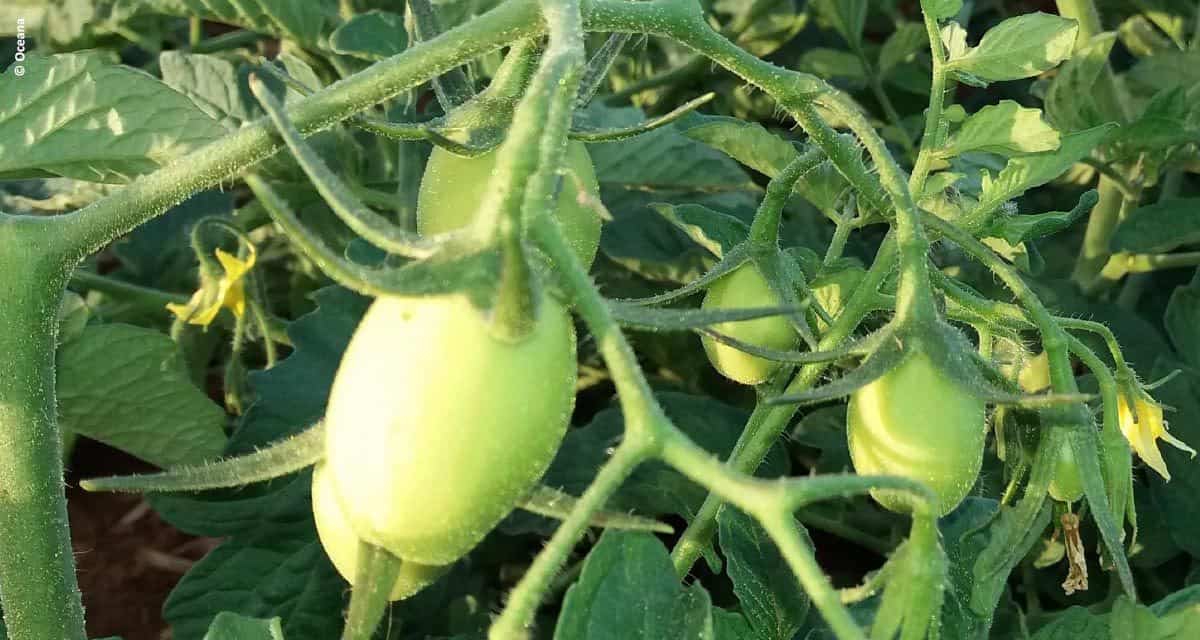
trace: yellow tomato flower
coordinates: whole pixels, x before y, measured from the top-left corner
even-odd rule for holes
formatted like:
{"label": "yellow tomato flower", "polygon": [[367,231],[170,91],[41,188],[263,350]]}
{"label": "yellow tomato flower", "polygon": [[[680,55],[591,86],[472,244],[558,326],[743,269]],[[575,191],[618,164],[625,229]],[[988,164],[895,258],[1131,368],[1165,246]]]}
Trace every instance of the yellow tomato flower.
{"label": "yellow tomato flower", "polygon": [[1132,448],[1143,461],[1166,480],[1170,481],[1170,475],[1156,443],[1160,438],[1175,447],[1196,456],[1196,451],[1183,442],[1172,436],[1167,430],[1168,426],[1163,416],[1163,407],[1145,392],[1139,389],[1131,408],[1127,393],[1120,394],[1118,401],[1118,415],[1120,429]]}
{"label": "yellow tomato flower", "polygon": [[256,253],[252,245],[245,260],[219,249],[214,253],[224,273],[215,283],[202,281],[200,289],[195,292],[187,304],[168,304],[167,308],[178,317],[192,324],[206,327],[214,321],[222,308],[229,308],[239,319],[244,314],[246,302],[245,291],[245,278],[256,262]]}

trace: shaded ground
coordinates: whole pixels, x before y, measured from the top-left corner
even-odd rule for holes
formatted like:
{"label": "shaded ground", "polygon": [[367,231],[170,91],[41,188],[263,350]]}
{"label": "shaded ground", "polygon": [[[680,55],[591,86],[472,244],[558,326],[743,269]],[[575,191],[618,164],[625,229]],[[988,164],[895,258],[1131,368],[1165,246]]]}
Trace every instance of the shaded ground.
{"label": "shaded ground", "polygon": [[161,615],[161,607],[170,591],[192,563],[204,555],[217,541],[210,539],[199,539],[183,534],[161,520],[139,496],[123,494],[91,494],[78,489],[76,478],[144,471],[147,467],[126,455],[93,442],[81,440],[74,453],[72,467],[68,473],[68,504],[80,586],[87,615],[87,630],[91,638],[119,636],[124,640],[163,640],[172,637]]}

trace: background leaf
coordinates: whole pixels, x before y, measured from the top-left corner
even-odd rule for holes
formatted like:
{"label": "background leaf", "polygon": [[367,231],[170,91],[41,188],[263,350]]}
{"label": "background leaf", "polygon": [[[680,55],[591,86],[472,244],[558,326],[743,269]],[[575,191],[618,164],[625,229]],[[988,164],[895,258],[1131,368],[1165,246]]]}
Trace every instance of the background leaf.
{"label": "background leaf", "polygon": [[703,640],[713,638],[711,606],[707,592],[697,584],[685,589],[678,582],[666,548],[650,534],[609,531],[589,554],[578,581],[568,589],[555,632],[555,640],[572,640],[586,638],[590,640]]}
{"label": "background leaf", "polygon": [[225,446],[225,412],[192,384],[174,343],[165,335],[153,330],[129,325],[109,324],[88,327],[76,338],[61,347],[58,356],[58,391],[60,420],[63,428],[118,448],[160,467],[199,463],[216,458]]}
{"label": "background leaf", "polygon": [[32,56],[26,61],[24,78],[11,73],[0,75],[0,95],[7,97],[0,107],[0,179],[56,175],[99,182],[125,182],[138,175],[155,170],[177,156],[222,136],[225,129],[186,98],[151,76],[130,68],[105,62],[101,56],[85,54],[62,54],[49,57]]}

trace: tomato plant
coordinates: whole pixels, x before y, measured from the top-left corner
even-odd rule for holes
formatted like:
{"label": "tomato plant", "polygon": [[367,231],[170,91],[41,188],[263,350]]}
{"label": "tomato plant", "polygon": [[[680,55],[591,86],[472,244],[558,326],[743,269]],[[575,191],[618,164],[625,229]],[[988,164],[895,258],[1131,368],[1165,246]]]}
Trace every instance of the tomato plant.
{"label": "tomato plant", "polygon": [[701,2],[697,0],[258,0],[230,3],[23,0],[0,9],[0,640],[149,638],[266,640],[593,639],[1081,640],[1184,637],[1200,623],[1200,522],[1193,515],[1200,398],[1200,163],[1200,8],[1179,0]]}

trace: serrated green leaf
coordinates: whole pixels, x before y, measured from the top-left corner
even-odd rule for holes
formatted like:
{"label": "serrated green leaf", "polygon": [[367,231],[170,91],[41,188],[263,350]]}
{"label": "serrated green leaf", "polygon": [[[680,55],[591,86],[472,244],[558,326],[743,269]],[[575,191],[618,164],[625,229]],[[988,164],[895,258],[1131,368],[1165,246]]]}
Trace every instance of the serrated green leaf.
{"label": "serrated green leaf", "polygon": [[355,16],[338,27],[330,36],[329,45],[335,52],[368,60],[381,60],[400,53],[406,49],[408,35],[404,25],[404,17],[390,12],[372,10]]}
{"label": "serrated green leaf", "polygon": [[795,3],[787,3],[770,0],[717,0],[713,4],[713,10],[731,15],[730,25],[737,28],[736,42],[740,47],[760,57],[767,56],[780,48],[808,25],[810,16],[809,12],[798,8]]}
{"label": "serrated green leaf", "polygon": [[1177,287],[1170,297],[1164,321],[1168,333],[1176,349],[1185,361],[1200,370],[1200,332],[1195,329],[1200,326],[1200,276],[1195,276],[1189,285]]}
{"label": "serrated green leaf", "polygon": [[1110,53],[1115,42],[1115,34],[1105,33],[1093,37],[1086,46],[1075,51],[1071,59],[1065,63],[1047,88],[1045,102],[1046,113],[1051,122],[1063,132],[1073,132],[1083,130],[1114,119],[1115,114],[1109,114],[1095,101],[1096,84],[1106,67]]}
{"label": "serrated green leaf", "polygon": [[1163,253],[1182,246],[1200,242],[1200,198],[1177,198],[1165,200],[1138,208],[1122,220],[1113,234],[1111,244],[1112,250],[1134,253]]}
{"label": "serrated green leaf", "polygon": [[303,472],[264,496],[246,498],[244,493],[230,493],[226,499],[214,499],[208,494],[193,496],[156,494],[150,498],[153,505],[172,523],[194,533],[209,532],[232,536],[194,565],[172,591],[163,606],[163,616],[178,638],[202,638],[218,614],[230,612],[253,618],[282,618],[282,632],[289,638],[337,638],[342,630],[345,584],[327,558],[318,540],[311,514],[311,474]]}
{"label": "serrated green leaf", "polygon": [[262,445],[304,431],[323,416],[328,393],[342,355],[370,300],[340,287],[327,287],[316,292],[313,296],[317,303],[317,309],[290,324],[287,331],[295,348],[290,356],[269,370],[251,373],[250,380],[257,394],[256,402],[247,410],[231,442],[228,454],[250,452]]}
{"label": "serrated green leaf", "polygon": [[798,69],[825,78],[839,78],[848,81],[861,82],[866,79],[866,72],[861,61],[856,55],[842,50],[824,47],[817,47],[808,50],[799,57]]}
{"label": "serrated green leaf", "polygon": [[245,122],[263,116],[263,112],[249,92],[242,73],[235,65],[224,58],[215,55],[195,54],[178,51],[167,51],[160,55],[159,64],[163,81],[169,86],[188,97],[204,112],[230,130],[236,130]]}
{"label": "serrated green leaf", "polygon": [[1057,150],[1060,143],[1059,132],[1045,122],[1039,109],[1027,108],[1012,100],[1004,100],[997,104],[985,107],[967,118],[948,142],[942,153],[952,156],[972,151],[980,151],[1009,156]]}
{"label": "serrated green leaf", "polygon": [[1032,640],[1085,640],[1108,639],[1110,635],[1110,629],[1103,618],[1092,613],[1088,609],[1081,607],[1072,607],[1058,615],[1049,623],[1032,636]]}
{"label": "serrated green leaf", "polygon": [[1187,51],[1173,50],[1140,59],[1124,76],[1132,89],[1149,94],[1165,89],[1180,87],[1191,87],[1200,82],[1200,49],[1192,49]]}
{"label": "serrated green leaf", "polygon": [[1153,96],[1143,109],[1141,114],[1114,135],[1111,143],[1122,157],[1131,157],[1143,151],[1159,151],[1200,140],[1200,128],[1194,118],[1195,103],[1183,87],[1162,90]]}
{"label": "serrated green leaf", "polygon": [[87,327],[80,335],[60,349],[58,356],[58,395],[60,420],[63,428],[108,444],[161,467],[200,463],[219,456],[226,444],[224,412],[192,384],[175,345],[168,336],[153,330],[127,325],[112,324]]}
{"label": "serrated green leaf", "polygon": [[886,77],[890,71],[901,64],[915,60],[918,54],[926,50],[929,45],[925,30],[921,24],[913,22],[904,22],[897,27],[884,43],[880,50],[878,61],[878,70],[881,76]]}
{"label": "serrated green leaf", "polygon": [[1075,41],[1078,27],[1075,21],[1039,12],[1009,18],[986,32],[978,46],[970,49],[961,55],[950,59],[948,67],[952,71],[964,73],[987,82],[1015,80],[1035,76],[1048,70],[1070,57]]}
{"label": "serrated green leaf", "polygon": [[994,219],[988,231],[988,235],[1003,239],[1012,245],[1028,242],[1060,232],[1091,211],[1098,199],[1093,190],[1081,198],[1079,204],[1070,211],[1027,215],[1000,215]]}
{"label": "serrated green leaf", "polygon": [[567,591],[554,635],[555,640],[714,640],[710,597],[698,583],[685,589],[678,582],[667,550],[659,540],[647,533],[607,532],[588,555],[578,581]]}
{"label": "serrated green leaf", "polygon": [[[720,546],[727,560],[726,571],[732,581],[744,615],[756,632],[759,640],[791,640],[802,626],[808,614],[811,603],[773,541],[756,521],[736,509],[723,509],[718,517]],[[796,524],[806,542],[811,547],[807,534],[801,526]]]}
{"label": "serrated green leaf", "polygon": [[869,5],[867,0],[814,0],[811,4],[815,8],[820,19],[836,31],[849,45],[860,48]]}
{"label": "serrated green leaf", "polygon": [[769,177],[773,177],[798,156],[799,152],[792,143],[770,132],[760,124],[729,117],[715,116],[702,116],[692,119],[688,125],[680,127],[684,135],[721,151],[743,164]]}
{"label": "serrated green leaf", "polygon": [[229,612],[222,612],[216,616],[205,635],[203,640],[285,640],[283,634],[281,623],[281,619],[277,617],[269,619],[252,618]]}
{"label": "serrated green leaf", "polygon": [[921,0],[922,9],[933,18],[939,20],[948,18],[957,14],[962,8],[963,0]]}
{"label": "serrated green leaf", "polygon": [[1113,130],[1114,125],[1102,125],[1084,131],[1063,135],[1058,150],[1012,158],[995,179],[984,181],[977,211],[990,213],[1007,201],[1016,197],[1033,188],[1047,183],[1059,176],[1080,160],[1088,156]]}
{"label": "serrated green leaf", "polygon": [[745,241],[749,234],[750,227],[739,218],[710,209],[701,205],[691,204],[674,205],[666,203],[655,203],[650,207],[719,259],[729,250]]}
{"label": "serrated green leaf", "polygon": [[305,2],[294,2],[290,0],[240,0],[233,2],[222,0],[138,0],[142,4],[156,12],[182,17],[198,17],[208,20],[237,26],[278,37],[287,38],[309,45],[320,45],[325,25],[337,15],[337,0],[312,0]]}
{"label": "serrated green leaf", "polygon": [[152,76],[125,66],[110,64],[95,54],[63,54],[46,57],[31,55],[25,63],[25,75],[19,78],[12,72],[0,75],[0,94],[6,97],[0,108],[0,179],[39,177],[56,175],[88,181],[118,183],[155,170],[181,154],[225,135],[224,129],[189,100]]}

